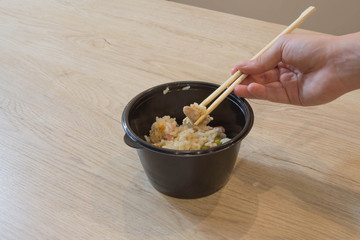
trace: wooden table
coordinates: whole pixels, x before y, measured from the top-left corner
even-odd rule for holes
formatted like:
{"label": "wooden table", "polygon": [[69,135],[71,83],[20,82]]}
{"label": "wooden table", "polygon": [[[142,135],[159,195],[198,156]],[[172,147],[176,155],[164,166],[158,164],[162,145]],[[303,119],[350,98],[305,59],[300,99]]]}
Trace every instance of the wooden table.
{"label": "wooden table", "polygon": [[360,150],[359,146],[360,128],[360,91],[352,92],[329,104],[315,107],[297,107],[260,101],[250,100],[255,113],[255,121],[252,131],[243,142],[236,166],[229,182],[222,190],[208,197],[192,200],[182,200],[165,196],[156,191],[147,180],[135,150],[124,144],[121,122],[122,111],[129,100],[143,90],[162,83],[185,80],[198,80],[221,84],[229,75],[232,67],[239,59],[249,59],[282,30],[284,26],[197,8],[162,0],[84,0],[80,1],[60,0],[2,0],[0,7],[0,240],[39,239],[298,239],[360,239]]}

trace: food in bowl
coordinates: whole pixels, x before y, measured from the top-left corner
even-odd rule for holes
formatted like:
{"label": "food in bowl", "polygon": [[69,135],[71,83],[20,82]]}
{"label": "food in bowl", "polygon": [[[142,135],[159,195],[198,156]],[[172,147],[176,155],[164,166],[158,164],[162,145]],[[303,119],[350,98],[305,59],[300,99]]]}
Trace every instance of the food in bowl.
{"label": "food in bowl", "polygon": [[176,119],[167,115],[162,117],[156,117],[156,121],[152,124],[149,136],[145,136],[146,141],[159,147],[178,150],[198,150],[218,146],[230,140],[226,136],[224,128],[220,126],[216,127],[212,127],[207,125],[212,119],[208,114],[203,121],[196,126],[193,123],[201,116],[206,113],[206,108],[196,103],[183,107],[183,113],[187,116],[181,125],[177,125]]}

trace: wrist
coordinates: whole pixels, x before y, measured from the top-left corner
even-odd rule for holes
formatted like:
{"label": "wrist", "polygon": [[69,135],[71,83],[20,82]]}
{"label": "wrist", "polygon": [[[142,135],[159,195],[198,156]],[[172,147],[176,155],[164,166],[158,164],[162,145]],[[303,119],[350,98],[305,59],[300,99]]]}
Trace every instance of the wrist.
{"label": "wrist", "polygon": [[344,86],[346,92],[351,91],[360,88],[360,32],[358,33],[350,34],[342,36],[334,37],[333,46],[333,53],[334,65],[337,76]]}

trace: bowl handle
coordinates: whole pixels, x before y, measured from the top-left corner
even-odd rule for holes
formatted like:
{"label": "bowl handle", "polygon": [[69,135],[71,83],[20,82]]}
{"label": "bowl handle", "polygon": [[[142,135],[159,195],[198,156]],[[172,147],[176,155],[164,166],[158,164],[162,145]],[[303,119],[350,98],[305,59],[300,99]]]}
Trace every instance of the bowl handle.
{"label": "bowl handle", "polygon": [[126,133],[124,136],[124,142],[129,146],[133,148],[140,149],[138,148],[142,148],[141,145],[140,145],[129,137]]}

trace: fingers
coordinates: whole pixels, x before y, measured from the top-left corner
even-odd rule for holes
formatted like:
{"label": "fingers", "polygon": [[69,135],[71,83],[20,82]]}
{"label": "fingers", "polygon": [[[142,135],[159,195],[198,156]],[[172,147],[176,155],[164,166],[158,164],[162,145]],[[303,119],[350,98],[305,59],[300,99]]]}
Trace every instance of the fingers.
{"label": "fingers", "polygon": [[232,75],[239,70],[235,67],[237,66],[235,66],[232,68],[231,75]]}
{"label": "fingers", "polygon": [[241,84],[235,87],[234,92],[234,93],[240,97],[248,98],[253,99],[259,99],[266,100],[274,102],[283,103],[290,103],[286,92],[285,89],[279,86],[275,86],[276,84],[270,87],[266,86],[256,83],[252,83],[248,85],[241,85]]}
{"label": "fingers", "polygon": [[246,78],[245,78],[241,84],[247,85],[253,82],[255,82],[261,84],[268,84],[273,82],[277,82],[279,81],[280,73],[278,68],[277,68],[270,70],[261,74],[254,75],[250,75]]}
{"label": "fingers", "polygon": [[[265,97],[263,99],[274,102],[280,103],[284,103],[289,104],[290,102],[286,91],[282,86],[281,88],[277,87],[266,87],[262,86],[265,87],[261,90],[265,92],[263,94]],[[249,89],[251,90],[249,91],[255,91],[253,90]]]}
{"label": "fingers", "polygon": [[255,96],[250,93],[248,89],[248,87],[249,86],[240,84],[238,85],[234,88],[234,93],[238,96],[244,98],[255,98]]}
{"label": "fingers", "polygon": [[241,72],[249,75],[242,83],[235,87],[234,92],[238,96],[246,98],[253,98],[267,100],[282,103],[289,103],[289,99],[285,89],[284,89],[279,80],[280,74],[278,64],[282,62],[282,52],[284,44],[288,41],[286,35],[279,38],[277,42],[269,49],[253,61],[239,61],[232,70],[232,74],[239,70]]}
{"label": "fingers", "polygon": [[235,87],[234,92],[234,93],[240,97],[246,98],[259,99],[267,99],[266,93],[265,86],[256,83],[252,83],[248,85],[244,85],[240,84]]}
{"label": "fingers", "polygon": [[[240,70],[245,68],[246,70],[246,65],[247,67],[249,61],[241,61],[237,63],[232,69],[231,73],[232,75],[237,71],[243,72],[244,71]],[[250,73],[245,72],[248,74]]]}
{"label": "fingers", "polygon": [[269,49],[257,58],[255,60],[249,61],[241,61],[236,64],[232,72],[232,74],[236,72],[236,69],[244,73],[253,75],[254,74],[259,74],[275,68],[282,59],[282,53],[283,45],[288,41],[286,35],[285,35],[281,37],[280,37],[274,45]]}

